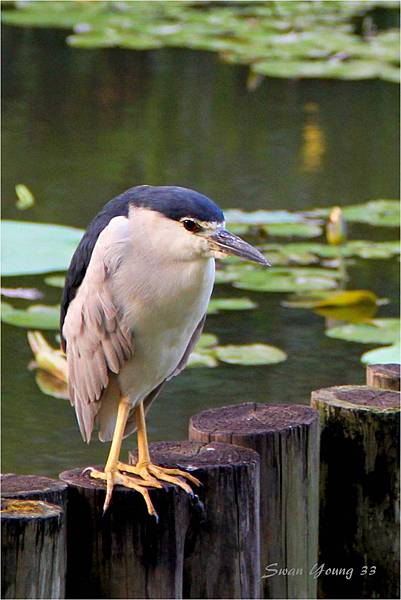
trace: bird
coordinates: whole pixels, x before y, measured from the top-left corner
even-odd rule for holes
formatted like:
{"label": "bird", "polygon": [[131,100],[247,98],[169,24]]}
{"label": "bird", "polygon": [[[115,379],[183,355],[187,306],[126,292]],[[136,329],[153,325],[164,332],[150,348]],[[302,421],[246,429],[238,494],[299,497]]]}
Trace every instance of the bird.
{"label": "bird", "polygon": [[[62,294],[60,323],[61,345],[67,360],[69,399],[75,410],[78,423],[84,441],[89,443],[95,426],[102,442],[111,442],[109,454],[103,471],[89,467],[89,477],[103,481],[106,487],[103,511],[109,507],[114,486],[118,484],[137,491],[144,497],[149,515],[157,516],[149,492],[153,488],[161,488],[167,483],[176,485],[193,495],[191,484],[197,486],[201,483],[191,474],[181,469],[162,467],[152,463],[148,445],[145,417],[150,406],[167,383],[184,369],[203,329],[215,278],[215,260],[232,255],[267,266],[271,266],[260,251],[225,229],[225,218],[222,210],[216,203],[201,193],[184,187],[140,185],[130,188],[107,203],[90,223],[71,260]],[[122,439],[137,431],[138,460],[136,465],[126,464],[120,461]]]}

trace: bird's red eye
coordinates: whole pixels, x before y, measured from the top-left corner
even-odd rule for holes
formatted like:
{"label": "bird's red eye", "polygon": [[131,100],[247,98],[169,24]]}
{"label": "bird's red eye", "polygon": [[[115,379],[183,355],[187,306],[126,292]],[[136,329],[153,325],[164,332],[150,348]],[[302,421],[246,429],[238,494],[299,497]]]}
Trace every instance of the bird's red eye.
{"label": "bird's red eye", "polygon": [[185,228],[186,229],[191,232],[198,232],[201,230],[201,226],[194,221],[189,219],[186,219],[182,221],[182,222]]}

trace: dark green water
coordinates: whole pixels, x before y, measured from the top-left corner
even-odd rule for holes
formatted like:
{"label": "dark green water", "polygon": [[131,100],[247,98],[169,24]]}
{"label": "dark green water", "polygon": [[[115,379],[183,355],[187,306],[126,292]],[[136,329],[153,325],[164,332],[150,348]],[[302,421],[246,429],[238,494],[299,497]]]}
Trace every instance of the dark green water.
{"label": "dark green water", "polygon": [[[196,188],[218,201],[223,207],[296,209],[398,197],[398,91],[395,85],[376,81],[362,82],[265,80],[254,93],[246,91],[246,69],[221,64],[213,54],[173,50],[142,53],[117,50],[84,51],[68,48],[62,32],[5,28],[3,39],[3,217],[58,223],[84,227],[106,201],[130,186],[140,184],[176,184]],[[215,369],[190,369],[171,383],[149,413],[148,423],[151,440],[185,439],[188,417],[204,408],[246,401],[308,403],[311,389],[342,383],[362,383],[365,375],[358,356],[369,347],[324,337],[324,319],[308,311],[284,309],[280,304],[282,294],[247,294],[260,304],[257,311],[210,316],[205,330],[216,333],[223,343],[267,342],[283,348],[289,355],[287,362],[267,367],[222,367]],[[80,438],[73,411],[67,402],[42,395],[26,366],[32,358],[24,329],[3,326],[3,471],[55,474],[70,467],[104,461],[108,447],[95,441],[88,448]],[[394,261],[358,261],[349,268],[352,289],[366,288],[391,299],[392,303],[379,309],[380,316],[397,316],[398,263]],[[60,292],[43,285],[43,277],[5,278],[4,286],[35,286],[46,293],[45,302],[56,303]],[[36,205],[25,213],[15,209],[15,183],[26,183],[36,196]],[[396,237],[395,231],[357,226],[351,228],[351,238],[387,239]],[[217,286],[217,296],[245,295],[228,287]]]}

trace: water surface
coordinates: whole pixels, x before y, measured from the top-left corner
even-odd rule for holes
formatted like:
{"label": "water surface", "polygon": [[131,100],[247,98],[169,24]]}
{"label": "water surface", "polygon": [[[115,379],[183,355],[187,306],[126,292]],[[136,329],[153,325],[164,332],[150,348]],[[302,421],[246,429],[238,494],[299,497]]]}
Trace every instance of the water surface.
{"label": "water surface", "polygon": [[[60,31],[5,28],[3,38],[3,168],[3,217],[65,224],[84,227],[105,202],[133,184],[184,185],[204,192],[226,208],[302,209],[398,196],[398,91],[395,85],[377,81],[358,82],[265,80],[253,93],[246,90],[247,69],[220,63],[214,54],[176,50],[138,52],[118,50],[80,50],[68,48]],[[359,361],[360,354],[371,347],[326,338],[323,318],[304,310],[290,310],[279,305],[285,294],[251,294],[218,285],[216,296],[250,296],[260,305],[256,311],[209,316],[205,330],[217,334],[222,343],[265,342],[280,346],[290,355],[287,361],[278,365],[248,368],[233,366],[188,370],[169,384],[149,414],[148,425],[151,440],[185,439],[189,416],[205,408],[247,401],[278,403],[308,403],[311,390],[329,385],[364,382],[364,370]],[[42,395],[26,366],[32,358],[24,330],[5,325],[3,331],[3,472],[55,474],[66,468],[104,461],[108,447],[95,440],[88,448],[80,438],[73,411],[67,402]],[[397,316],[398,262],[357,260],[350,268],[350,288],[366,288],[393,301],[380,309],[380,316]],[[4,286],[35,286],[46,293],[45,302],[59,302],[59,291],[43,285],[43,276],[4,279]],[[26,183],[37,197],[35,207],[23,213],[15,209],[15,183]],[[351,227],[351,238],[392,239],[395,231],[358,226]],[[124,442],[128,449],[135,441]]]}

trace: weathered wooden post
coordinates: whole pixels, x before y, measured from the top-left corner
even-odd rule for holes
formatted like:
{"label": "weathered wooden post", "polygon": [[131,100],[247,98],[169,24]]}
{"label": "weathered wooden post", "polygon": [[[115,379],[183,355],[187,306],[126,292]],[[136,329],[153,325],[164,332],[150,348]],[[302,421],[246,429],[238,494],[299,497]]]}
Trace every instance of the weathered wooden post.
{"label": "weathered wooden post", "polygon": [[262,595],[266,598],[316,598],[316,580],[308,573],[317,560],[318,502],[319,418],[317,412],[309,407],[297,405],[270,405],[247,403],[207,410],[191,418],[189,430],[190,439],[206,442],[215,441],[228,442],[256,450],[260,457],[260,518]]}
{"label": "weathered wooden post", "polygon": [[59,506],[38,500],[24,500],[7,498],[1,500],[2,594],[2,598],[25,598],[29,599],[38,598],[64,598],[65,568],[65,541],[64,512]]}
{"label": "weathered wooden post", "polygon": [[321,427],[320,547],[319,596],[323,598],[399,598],[399,471],[400,393],[366,386],[338,386],[313,392],[311,404],[320,411]]}
{"label": "weathered wooden post", "polygon": [[1,492],[2,499],[11,498],[25,500],[38,500],[58,505],[64,509],[66,508],[67,494],[67,485],[59,480],[52,479],[47,477],[31,475],[0,474]]}
{"label": "weathered wooden post", "polygon": [[259,594],[258,483],[258,456],[244,449],[220,444],[205,444],[182,442],[151,444],[150,451],[154,462],[163,465],[174,465],[190,469],[204,484],[193,499],[175,486],[152,490],[150,494],[159,518],[159,522],[148,515],[143,499],[137,492],[117,486],[113,493],[112,503],[106,514],[101,515],[105,494],[103,483],[82,474],[82,468],[60,474],[60,478],[69,485],[68,506],[68,543],[67,596],[71,598],[174,598],[211,597],[257,598]]}
{"label": "weathered wooden post", "polygon": [[381,389],[388,389],[396,391],[400,391],[400,364],[375,364],[367,366],[367,385]]}

